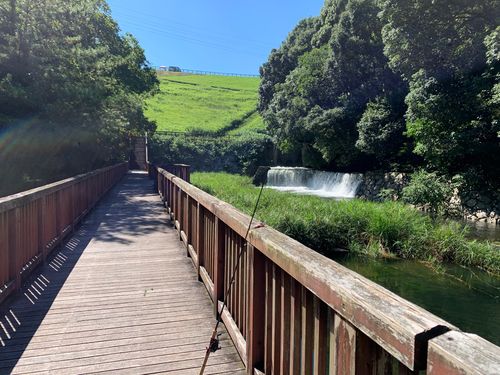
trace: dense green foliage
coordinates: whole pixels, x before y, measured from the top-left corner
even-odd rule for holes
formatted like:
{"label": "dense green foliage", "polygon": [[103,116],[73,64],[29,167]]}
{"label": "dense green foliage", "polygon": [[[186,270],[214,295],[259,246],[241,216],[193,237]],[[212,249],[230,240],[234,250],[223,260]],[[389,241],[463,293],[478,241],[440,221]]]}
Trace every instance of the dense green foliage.
{"label": "dense green foliage", "polygon": [[464,182],[462,177],[458,175],[453,177],[451,181],[446,180],[444,177],[439,175],[435,172],[430,173],[420,169],[419,171],[411,175],[411,179],[408,185],[402,189],[402,199],[407,202],[418,205],[427,205],[436,212],[448,215],[454,214],[449,211],[452,209],[449,204],[450,199],[453,195],[455,189],[460,187]]}
{"label": "dense green foliage", "polygon": [[156,135],[150,140],[149,158],[155,165],[170,164],[190,164],[192,171],[223,171],[231,173],[241,173],[253,176],[259,165],[268,165],[271,158],[273,146],[269,136],[253,132],[246,132],[238,136],[228,137],[196,137],[184,136],[176,137]]}
{"label": "dense green foliage", "polygon": [[111,18],[109,8],[104,0],[77,1],[59,0],[11,0],[0,2],[0,155],[2,159],[2,183],[9,178],[36,178],[42,174],[46,181],[65,175],[72,175],[126,158],[129,148],[129,134],[135,133],[141,134],[155,129],[155,123],[146,119],[143,113],[144,98],[159,85],[154,70],[148,67],[143,50],[131,35],[120,36],[117,23]]}
{"label": "dense green foliage", "polygon": [[447,0],[438,2],[430,0],[327,0],[319,16],[302,20],[277,50],[272,50],[268,60],[260,69],[262,80],[259,90],[259,110],[268,128],[283,151],[302,150],[303,165],[334,169],[346,168],[361,171],[376,168],[407,170],[423,165],[442,174],[462,174],[472,180],[487,179],[495,183],[500,182],[500,171],[497,167],[500,149],[498,136],[500,132],[500,0]]}
{"label": "dense green foliage", "polygon": [[[395,255],[400,257],[436,261],[455,261],[465,265],[479,266],[496,273],[500,273],[500,253],[497,246],[465,239],[466,231],[454,225],[437,223],[401,202],[386,201],[382,203],[354,200],[329,201],[315,196],[303,196],[266,189],[262,195],[256,215],[257,219],[299,241],[305,245],[319,252],[328,252],[335,248],[347,249],[354,252],[386,256]],[[196,186],[250,215],[252,214],[259,191],[251,182],[251,178],[221,173],[193,173],[190,181]]]}
{"label": "dense green foliage", "polygon": [[147,101],[147,109],[145,113],[150,120],[156,121],[159,131],[167,131],[184,132],[192,130],[217,132],[224,133],[248,125],[253,120],[257,124],[249,128],[264,129],[263,123],[254,118],[260,117],[255,109],[258,97],[257,90],[260,80],[259,78],[222,76],[211,75],[207,76],[199,75],[165,75],[160,72],[160,92]]}

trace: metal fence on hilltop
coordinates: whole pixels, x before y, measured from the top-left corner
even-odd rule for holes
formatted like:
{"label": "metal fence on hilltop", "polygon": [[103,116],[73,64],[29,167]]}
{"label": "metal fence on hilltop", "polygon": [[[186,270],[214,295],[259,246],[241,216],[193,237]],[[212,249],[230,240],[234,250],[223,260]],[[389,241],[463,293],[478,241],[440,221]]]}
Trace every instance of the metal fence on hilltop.
{"label": "metal fence on hilltop", "polygon": [[[228,76],[247,77],[261,77],[258,75],[246,74],[232,73],[228,73],[216,72],[201,70],[180,69],[180,72],[183,73],[197,74],[204,75],[219,75]],[[169,67],[165,66],[152,66],[152,69],[153,68],[160,71],[168,71]]]}

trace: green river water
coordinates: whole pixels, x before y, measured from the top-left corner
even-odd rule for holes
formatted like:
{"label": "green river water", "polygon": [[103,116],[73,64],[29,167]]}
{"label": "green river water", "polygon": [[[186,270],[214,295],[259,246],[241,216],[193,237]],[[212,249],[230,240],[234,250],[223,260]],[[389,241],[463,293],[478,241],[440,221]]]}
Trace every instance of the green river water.
{"label": "green river water", "polygon": [[360,274],[449,322],[465,332],[475,333],[493,343],[500,346],[500,277],[492,276],[485,272],[477,269],[470,270],[454,264],[442,264],[442,270],[436,271],[419,262],[401,259],[376,259],[369,257],[346,255],[332,255],[331,258],[348,268]]}
{"label": "green river water", "polygon": [[[493,276],[478,269],[469,269],[453,264],[442,264],[437,271],[420,262],[401,259],[377,259],[370,257],[354,256],[344,252],[332,251],[329,255],[334,260],[449,322],[465,332],[475,333],[500,347],[500,277]],[[316,172],[302,168],[273,168],[268,174],[268,185],[279,190],[285,190],[303,194],[319,195],[328,199],[352,199],[345,191],[356,176],[345,174]],[[467,237],[481,241],[489,241],[500,245],[500,225],[467,221],[461,221],[459,225],[466,225],[470,228]]]}

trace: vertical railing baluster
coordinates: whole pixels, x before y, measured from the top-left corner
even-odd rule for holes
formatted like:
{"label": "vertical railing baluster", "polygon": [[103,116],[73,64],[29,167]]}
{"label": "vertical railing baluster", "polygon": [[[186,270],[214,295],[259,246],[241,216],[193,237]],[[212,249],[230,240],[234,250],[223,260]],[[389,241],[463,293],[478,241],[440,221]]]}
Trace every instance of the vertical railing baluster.
{"label": "vertical railing baluster", "polygon": [[365,369],[367,374],[371,374],[392,375],[393,371],[393,357],[371,339],[363,333],[357,330],[356,370],[358,374]]}
{"label": "vertical railing baluster", "polygon": [[356,371],[355,365],[356,357],[356,329],[339,315],[335,313],[332,326],[333,328],[333,336],[334,344],[330,341],[331,351],[333,346],[333,352],[330,357],[330,367],[334,372],[329,373],[339,375],[343,374],[348,375],[355,375]]}
{"label": "vertical railing baluster", "polygon": [[62,211],[61,196],[61,192],[59,189],[55,194],[55,201],[56,225],[56,232],[57,242],[59,245],[62,241],[62,214],[61,209]]}
{"label": "vertical railing baluster", "polygon": [[197,263],[196,267],[197,271],[197,277],[199,281],[201,281],[200,270],[201,266],[205,264],[205,250],[204,235],[205,237],[204,228],[205,230],[204,223],[204,208],[198,201],[196,204],[196,224],[197,228],[196,233],[196,239]]}
{"label": "vertical railing baluster", "polygon": [[248,272],[247,276],[248,294],[247,302],[248,310],[248,314],[246,334],[247,370],[247,375],[254,375],[254,368],[263,366],[264,354],[265,332],[265,308],[262,308],[262,303],[265,299],[266,278],[265,261],[265,257],[251,245],[247,244],[248,264]]}
{"label": "vertical railing baluster", "polygon": [[302,339],[301,350],[301,374],[313,374],[313,347],[314,343],[313,339],[314,325],[314,296],[309,290],[303,287],[302,298],[302,328],[301,335]]}
{"label": "vertical railing baluster", "polygon": [[314,338],[314,374],[322,375],[326,373],[327,344],[327,338],[328,308],[326,304],[318,298],[315,298],[315,315]]}
{"label": "vertical railing baluster", "polygon": [[265,289],[266,292],[265,297],[265,343],[264,374],[272,374],[273,352],[273,317],[273,266],[272,262],[266,258],[265,261],[265,282],[266,280]]}
{"label": "vertical railing baluster", "polygon": [[9,251],[9,278],[14,280],[15,286],[15,290],[18,291],[21,286],[21,276],[20,272],[21,268],[21,251],[20,247],[21,243],[21,217],[20,208],[18,207],[9,211],[8,215],[9,225],[8,231],[9,245],[8,243]]}
{"label": "vertical railing baluster", "polygon": [[290,303],[291,307],[291,316],[290,339],[290,375],[299,375],[300,373],[301,340],[301,316],[302,308],[301,303],[302,285],[297,281],[292,278],[291,291],[291,299]]}
{"label": "vertical railing baluster", "polygon": [[290,359],[291,355],[290,351],[291,347],[290,344],[291,332],[290,328],[291,318],[291,277],[282,269],[281,274],[282,281],[280,293],[281,315],[281,327],[280,331],[281,351],[280,355],[281,369],[281,373],[286,374],[290,374]]}
{"label": "vertical railing baluster", "polygon": [[272,344],[272,374],[281,374],[280,364],[281,360],[281,315],[281,290],[282,278],[281,269],[273,263],[272,266],[272,278],[273,283],[272,288]]}
{"label": "vertical railing baluster", "polygon": [[9,280],[9,257],[8,234],[8,223],[7,216],[5,212],[1,212],[0,215],[0,261],[1,259],[0,266],[0,285],[6,285]]}
{"label": "vertical railing baluster", "polygon": [[225,247],[224,249],[226,232],[224,223],[215,216],[215,246],[214,253],[215,257],[214,262],[214,278],[213,282],[214,284],[214,313],[217,318],[219,314],[218,309],[218,302],[223,301],[225,292],[224,288],[225,268]]}

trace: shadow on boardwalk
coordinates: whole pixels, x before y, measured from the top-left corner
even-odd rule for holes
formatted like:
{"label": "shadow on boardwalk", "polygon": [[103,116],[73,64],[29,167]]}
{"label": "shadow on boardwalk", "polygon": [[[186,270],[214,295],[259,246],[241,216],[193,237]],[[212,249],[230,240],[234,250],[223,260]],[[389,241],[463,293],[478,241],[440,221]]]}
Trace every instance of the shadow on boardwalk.
{"label": "shadow on boardwalk", "polygon": [[[62,247],[54,252],[45,266],[38,269],[24,285],[21,292],[6,301],[0,308],[0,374],[67,374],[104,372],[109,373],[133,374],[167,372],[173,374],[197,374],[214,324],[212,304],[202,284],[197,281],[195,273],[158,197],[153,191],[152,185],[145,174],[127,174],[108,194]],[[224,349],[212,355],[206,373],[242,373],[243,366],[230,340],[224,335],[222,345]]]}

